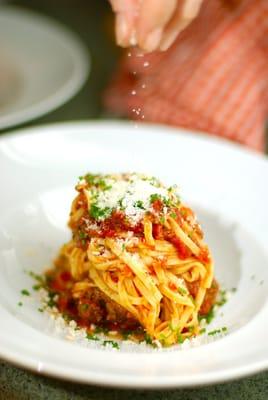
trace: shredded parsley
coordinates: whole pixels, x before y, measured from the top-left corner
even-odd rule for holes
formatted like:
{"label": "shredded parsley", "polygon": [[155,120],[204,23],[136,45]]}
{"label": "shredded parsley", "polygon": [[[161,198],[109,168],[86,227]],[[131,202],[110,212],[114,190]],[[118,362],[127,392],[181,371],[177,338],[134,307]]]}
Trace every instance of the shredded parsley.
{"label": "shredded parsley", "polygon": [[156,193],[153,194],[151,194],[150,197],[150,203],[152,203],[156,201],[157,200],[161,200],[162,198],[160,197],[162,196]]}
{"label": "shredded parsley", "polygon": [[21,294],[25,296],[30,296],[30,292],[26,289],[22,289],[24,290],[21,290]]}
{"label": "shredded parsley", "polygon": [[97,327],[94,329],[94,333],[102,333],[107,334],[109,333],[109,329],[104,327],[103,328],[101,327]]}
{"label": "shredded parsley", "polygon": [[137,200],[134,204],[134,206],[143,210],[145,210],[145,208],[143,202],[141,200]]}
{"label": "shredded parsley", "polygon": [[36,284],[32,286],[32,289],[36,291],[37,291],[43,286],[40,284]]}
{"label": "shredded parsley", "polygon": [[205,315],[202,315],[198,316],[199,321],[200,320],[205,319],[207,324],[210,324],[212,320],[213,320],[215,316],[214,307],[212,307],[209,312]]}
{"label": "shredded parsley", "polygon": [[121,211],[122,209],[122,211],[126,208],[123,206],[123,202],[124,198],[120,198],[118,202],[118,204],[120,208]]}
{"label": "shredded parsley", "polygon": [[81,239],[85,239],[87,236],[87,234],[83,231],[78,231],[79,238]]}
{"label": "shredded parsley", "polygon": [[103,341],[102,345],[105,346],[110,345],[114,348],[118,349],[119,351],[119,347],[120,348],[118,343],[114,341],[110,340],[106,340],[104,341]]}
{"label": "shredded parsley", "polygon": [[177,342],[180,344],[182,344],[184,342],[185,338],[180,334],[178,334],[177,338]]}
{"label": "shredded parsley", "polygon": [[219,306],[223,306],[227,301],[227,294],[226,290],[221,290],[220,293],[220,299],[215,303]]}
{"label": "shredded parsley", "polygon": [[96,335],[91,333],[87,333],[86,337],[88,340],[99,341],[100,340]]}
{"label": "shredded parsley", "polygon": [[228,330],[226,329],[228,328],[224,327],[220,329],[216,329],[212,331],[208,332],[209,337],[210,336],[213,336],[220,333],[225,332]]}
{"label": "shredded parsley", "polygon": [[159,220],[162,225],[164,225],[166,220],[165,221],[165,217],[163,216],[161,216]]}
{"label": "shredded parsley", "polygon": [[23,304],[21,301],[17,303],[18,306],[22,306]]}
{"label": "shredded parsley", "polygon": [[170,214],[171,218],[176,219],[177,218],[177,214],[175,212],[171,212]]}
{"label": "shredded parsley", "polygon": [[146,343],[147,344],[152,345],[152,339],[150,335],[146,333],[145,332],[144,339]]}
{"label": "shredded parsley", "polygon": [[92,218],[97,220],[101,219],[105,219],[106,218],[110,215],[111,211],[111,210],[109,207],[101,208],[95,204],[92,204],[90,208],[89,213]]}
{"label": "shredded parsley", "polygon": [[[187,294],[187,290],[186,289],[182,287],[178,287],[178,292],[183,295]],[[192,299],[193,301],[193,298]]]}
{"label": "shredded parsley", "polygon": [[109,190],[113,187],[110,185],[108,185],[104,178],[99,175],[92,174],[88,174],[84,177],[89,186],[96,186],[103,190],[104,191]]}
{"label": "shredded parsley", "polygon": [[43,276],[39,275],[32,271],[25,271],[27,274],[38,282],[40,282],[40,284],[44,285],[45,281],[45,278]]}

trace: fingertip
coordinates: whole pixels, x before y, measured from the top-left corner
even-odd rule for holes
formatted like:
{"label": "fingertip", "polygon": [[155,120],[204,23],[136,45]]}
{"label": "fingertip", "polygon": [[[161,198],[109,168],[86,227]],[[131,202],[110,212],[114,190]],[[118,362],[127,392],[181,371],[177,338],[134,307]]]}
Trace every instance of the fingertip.
{"label": "fingertip", "polygon": [[163,31],[161,28],[157,28],[148,34],[144,40],[140,43],[140,47],[146,52],[151,52],[157,50],[161,41]]}
{"label": "fingertip", "polygon": [[126,47],[133,46],[137,44],[136,35],[135,28],[134,30],[133,22],[126,14],[122,13],[118,13],[116,16],[116,41],[118,45],[122,47]]}

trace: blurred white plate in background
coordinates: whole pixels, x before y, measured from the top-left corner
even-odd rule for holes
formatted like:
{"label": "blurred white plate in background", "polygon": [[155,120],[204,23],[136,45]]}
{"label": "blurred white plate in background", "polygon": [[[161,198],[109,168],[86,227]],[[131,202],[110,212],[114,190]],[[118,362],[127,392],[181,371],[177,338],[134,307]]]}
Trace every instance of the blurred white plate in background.
{"label": "blurred white plate in background", "polygon": [[[268,199],[268,162],[264,157],[225,141],[188,131],[159,126],[106,121],[48,125],[20,131],[16,134],[4,135],[0,138],[0,178],[1,195],[0,204],[0,357],[39,373],[47,374],[75,381],[113,386],[159,388],[189,386],[213,383],[241,377],[268,368],[268,257],[267,253],[268,219],[267,209]],[[45,313],[38,312],[39,303],[33,297],[23,301],[23,307],[17,307],[21,298],[20,291],[25,288],[32,292],[33,281],[23,270],[30,270],[40,273],[51,264],[61,245],[72,236],[66,225],[78,175],[88,172],[140,171],[158,176],[168,185],[176,183],[181,186],[182,196],[197,213],[215,261],[215,276],[223,288],[238,288],[209,326],[211,330],[225,326],[229,329],[227,335],[207,343],[200,338],[200,345],[186,349],[176,345],[169,349],[145,349],[143,345],[138,345],[122,342],[119,350],[103,347],[99,342],[89,341],[86,346],[67,339],[58,335],[47,319]]]}
{"label": "blurred white plate in background", "polygon": [[0,130],[29,121],[53,110],[66,102],[80,89],[87,77],[89,69],[89,55],[87,50],[75,34],[51,19],[24,9],[8,6],[0,6]]}

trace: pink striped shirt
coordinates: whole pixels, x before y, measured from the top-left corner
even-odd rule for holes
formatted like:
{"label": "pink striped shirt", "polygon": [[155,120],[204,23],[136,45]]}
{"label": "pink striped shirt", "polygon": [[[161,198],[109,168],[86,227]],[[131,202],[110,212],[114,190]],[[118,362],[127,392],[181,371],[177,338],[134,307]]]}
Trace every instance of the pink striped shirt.
{"label": "pink striped shirt", "polygon": [[268,0],[244,0],[234,11],[226,10],[218,0],[206,0],[203,5],[200,14],[180,36],[169,50],[163,53],[157,52],[141,57],[138,50],[132,50],[126,54],[111,84],[105,94],[105,104],[109,110],[126,115],[134,119],[164,123],[198,130],[221,136],[248,146],[259,151],[264,150],[264,137],[265,123],[268,112]]}

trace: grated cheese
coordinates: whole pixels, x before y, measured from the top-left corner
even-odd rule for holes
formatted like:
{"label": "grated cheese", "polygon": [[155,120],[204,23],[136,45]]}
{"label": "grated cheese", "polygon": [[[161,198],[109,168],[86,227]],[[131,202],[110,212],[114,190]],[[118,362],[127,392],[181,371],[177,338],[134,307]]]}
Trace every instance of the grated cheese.
{"label": "grated cheese", "polygon": [[[86,194],[88,198],[94,198],[94,205],[98,207],[101,210],[106,210],[102,217],[99,219],[105,219],[111,210],[123,211],[131,223],[135,224],[143,218],[145,213],[149,211],[154,212],[151,203],[151,196],[155,195],[164,201],[168,201],[171,197],[170,190],[161,185],[155,178],[147,177],[137,174],[131,174],[114,177],[107,175],[104,179],[105,184],[110,188],[106,190],[101,190],[97,188],[86,190]],[[165,205],[162,212],[167,213],[168,209]]]}

